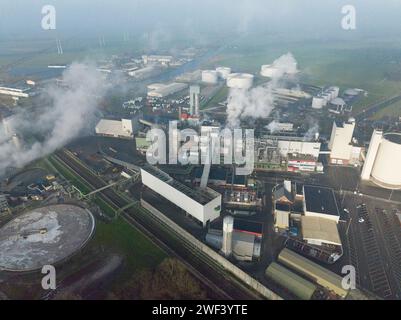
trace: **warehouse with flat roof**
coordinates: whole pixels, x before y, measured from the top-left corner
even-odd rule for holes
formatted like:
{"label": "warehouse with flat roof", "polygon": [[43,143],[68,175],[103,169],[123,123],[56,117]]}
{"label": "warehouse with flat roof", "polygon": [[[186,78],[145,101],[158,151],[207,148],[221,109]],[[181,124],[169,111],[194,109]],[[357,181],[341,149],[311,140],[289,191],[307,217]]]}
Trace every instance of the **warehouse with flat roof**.
{"label": "warehouse with flat roof", "polygon": [[340,236],[338,231],[338,227],[336,222],[332,220],[318,217],[310,216],[301,216],[302,231],[302,235],[304,240],[309,244],[313,245],[322,246],[323,244],[341,246],[341,241]]}
{"label": "warehouse with flat roof", "polygon": [[297,297],[302,300],[310,300],[315,292],[317,288],[317,286],[305,279],[299,276],[293,272],[277,263],[273,262],[269,266],[266,270],[265,275],[281,286],[285,288],[291,293]]}
{"label": "warehouse with flat roof", "polygon": [[342,277],[323,267],[286,248],[280,252],[278,259],[279,262],[318,284],[323,287],[341,297],[345,298],[348,294],[348,290],[344,289],[342,285]]}

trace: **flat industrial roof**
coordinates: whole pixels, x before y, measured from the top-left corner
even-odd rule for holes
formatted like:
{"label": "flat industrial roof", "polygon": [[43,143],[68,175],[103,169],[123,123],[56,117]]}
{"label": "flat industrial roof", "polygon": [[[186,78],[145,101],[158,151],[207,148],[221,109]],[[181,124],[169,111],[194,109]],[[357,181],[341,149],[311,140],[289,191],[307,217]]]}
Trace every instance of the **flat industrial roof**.
{"label": "flat industrial roof", "polygon": [[141,168],[141,169],[147,172],[162,181],[168,184],[185,195],[203,205],[207,204],[221,195],[212,189],[208,188],[204,189],[195,189],[188,186],[174,179],[169,175],[163,171],[153,166],[147,165]]}
{"label": "flat industrial roof", "polygon": [[302,233],[304,240],[316,240],[335,245],[341,245],[341,241],[336,222],[332,220],[318,217],[308,216],[301,216],[302,228]]}
{"label": "flat industrial roof", "polygon": [[317,186],[304,186],[303,191],[304,189],[304,195],[306,207],[306,211],[317,213],[336,216],[339,216],[339,212],[338,208],[333,189]]}
{"label": "flat industrial roof", "polygon": [[284,267],[273,261],[266,270],[266,276],[272,279],[279,284],[287,289],[299,298],[303,300],[310,300],[317,288],[317,286]]}
{"label": "flat industrial roof", "polygon": [[315,281],[319,284],[334,291],[339,295],[344,297],[348,294],[348,290],[343,288],[342,283],[343,278],[329,270],[290,250],[286,248],[281,251],[278,258],[279,262],[292,269],[304,275],[310,279]]}
{"label": "flat industrial roof", "polygon": [[131,137],[132,135],[128,131],[124,131],[122,125],[122,121],[115,120],[101,119],[96,126],[96,131],[97,129],[98,133],[105,134],[109,134],[121,136],[126,137]]}

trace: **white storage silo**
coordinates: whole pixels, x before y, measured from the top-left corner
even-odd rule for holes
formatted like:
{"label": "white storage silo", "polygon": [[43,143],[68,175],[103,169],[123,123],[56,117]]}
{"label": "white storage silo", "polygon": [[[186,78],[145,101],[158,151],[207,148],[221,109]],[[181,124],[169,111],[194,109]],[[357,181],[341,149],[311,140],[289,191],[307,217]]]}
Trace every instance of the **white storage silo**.
{"label": "white storage silo", "polygon": [[222,250],[223,254],[227,257],[231,255],[232,251],[232,247],[233,239],[232,237],[234,228],[234,221],[233,217],[229,216],[226,216],[223,221],[223,233]]}
{"label": "white storage silo", "polygon": [[235,73],[230,75],[227,79],[227,85],[229,88],[244,89],[248,89],[252,87],[253,85],[254,76],[252,74],[240,73]]}
{"label": "white storage silo", "polygon": [[373,182],[382,187],[390,189],[401,189],[401,172],[400,168],[401,162],[401,133],[390,133],[385,135],[384,135],[379,147],[377,153],[372,172],[371,174]]}
{"label": "white storage silo", "polygon": [[216,68],[216,71],[221,79],[226,80],[231,73],[231,68],[225,67],[220,67]]}
{"label": "white storage silo", "polygon": [[266,77],[272,78],[276,76],[279,72],[279,70],[275,67],[272,65],[262,65],[261,68],[261,73],[260,71],[261,76]]}
{"label": "white storage silo", "polygon": [[312,104],[312,108],[315,109],[322,109],[325,105],[326,104],[327,104],[326,100],[322,97],[313,97]]}
{"label": "white storage silo", "polygon": [[217,71],[213,70],[204,70],[206,71],[202,71],[202,82],[209,84],[217,84],[218,82],[218,75]]}

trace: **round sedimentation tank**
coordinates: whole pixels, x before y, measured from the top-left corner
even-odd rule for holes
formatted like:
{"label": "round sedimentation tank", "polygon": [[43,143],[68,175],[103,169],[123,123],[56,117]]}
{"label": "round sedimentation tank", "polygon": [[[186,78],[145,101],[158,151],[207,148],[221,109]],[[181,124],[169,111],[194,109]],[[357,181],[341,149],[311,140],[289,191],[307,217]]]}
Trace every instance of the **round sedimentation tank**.
{"label": "round sedimentation tank", "polygon": [[0,270],[19,272],[25,272],[39,270],[45,265],[54,265],[64,261],[81,250],[87,243],[93,234],[95,227],[95,221],[93,216],[89,211],[78,206],[66,204],[48,206],[32,210],[21,215],[9,222],[0,229]]}
{"label": "round sedimentation tank", "polygon": [[372,178],[373,182],[382,187],[390,189],[401,189],[401,170],[399,170],[401,163],[401,133],[390,133],[383,136],[383,139],[377,152],[377,153],[372,172]]}
{"label": "round sedimentation tank", "polygon": [[218,72],[214,70],[206,70],[202,72],[202,82],[209,84],[217,84],[218,82]]}
{"label": "round sedimentation tank", "polygon": [[248,89],[252,87],[253,85],[254,77],[252,74],[240,73],[235,73],[230,75],[227,79],[227,85],[229,88],[244,89]]}

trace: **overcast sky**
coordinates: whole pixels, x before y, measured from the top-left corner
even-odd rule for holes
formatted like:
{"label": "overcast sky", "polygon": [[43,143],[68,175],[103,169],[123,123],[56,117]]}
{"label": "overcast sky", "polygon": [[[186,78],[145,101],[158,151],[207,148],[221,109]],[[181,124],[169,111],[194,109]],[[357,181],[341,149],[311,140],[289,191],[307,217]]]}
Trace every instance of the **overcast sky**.
{"label": "overcast sky", "polygon": [[260,0],[55,0],[0,0],[0,37],[19,37],[46,36],[46,31],[41,29],[41,10],[43,5],[48,4],[54,5],[57,11],[57,33],[63,35],[87,36],[103,34],[122,34],[126,32],[138,35],[148,32],[158,32],[162,34],[196,36],[200,34],[227,33],[236,34],[263,32],[294,34],[318,33],[324,36],[341,35],[341,7],[350,3],[356,7],[357,19],[357,31],[362,34],[399,34],[401,30],[401,0]]}

